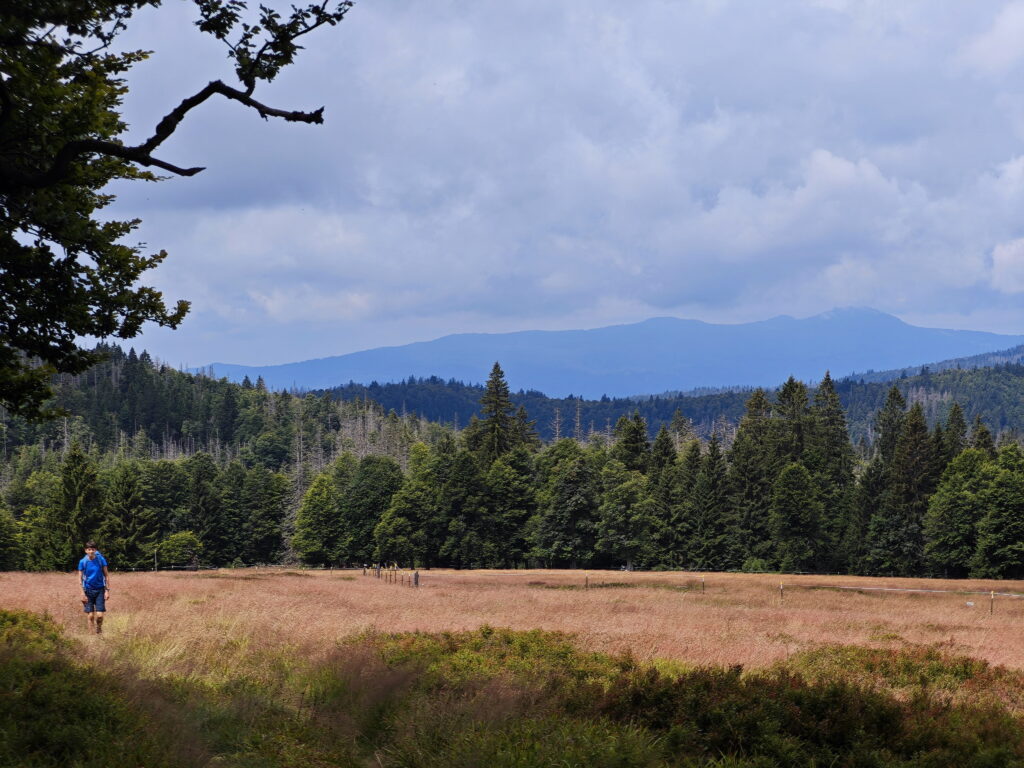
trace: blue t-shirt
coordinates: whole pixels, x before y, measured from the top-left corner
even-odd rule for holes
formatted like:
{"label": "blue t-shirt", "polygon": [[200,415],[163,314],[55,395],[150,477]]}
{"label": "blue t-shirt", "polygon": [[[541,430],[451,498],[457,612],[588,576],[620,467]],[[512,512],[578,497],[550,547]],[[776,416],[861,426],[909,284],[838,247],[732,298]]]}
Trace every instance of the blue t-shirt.
{"label": "blue t-shirt", "polygon": [[107,561],[98,551],[92,560],[87,556],[83,557],[78,565],[78,569],[82,574],[83,586],[87,589],[101,589],[105,587],[105,578],[103,572],[103,568],[107,565]]}

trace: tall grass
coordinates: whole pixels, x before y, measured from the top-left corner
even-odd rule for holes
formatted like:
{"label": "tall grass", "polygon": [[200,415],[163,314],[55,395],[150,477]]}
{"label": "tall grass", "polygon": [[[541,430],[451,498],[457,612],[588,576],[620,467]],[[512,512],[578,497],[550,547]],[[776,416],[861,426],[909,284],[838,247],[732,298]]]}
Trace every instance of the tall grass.
{"label": "tall grass", "polygon": [[[780,605],[777,578],[709,574],[702,594],[692,574],[590,574],[591,589],[546,589],[585,585],[579,572],[424,572],[420,590],[347,574],[247,570],[197,574],[117,574],[104,636],[87,635],[71,576],[56,574],[0,576],[0,662],[0,765],[51,766],[430,766],[981,766],[1024,765],[1024,654],[1018,641],[1022,606],[1010,600],[968,609],[963,595],[908,595],[789,589]],[[837,584],[878,584],[877,580],[840,579]]]}

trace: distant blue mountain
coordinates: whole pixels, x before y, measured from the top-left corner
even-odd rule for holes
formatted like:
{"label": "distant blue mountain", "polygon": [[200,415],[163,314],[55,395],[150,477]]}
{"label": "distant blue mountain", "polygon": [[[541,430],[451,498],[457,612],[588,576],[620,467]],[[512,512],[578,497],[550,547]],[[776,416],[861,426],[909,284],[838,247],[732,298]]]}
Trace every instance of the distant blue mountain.
{"label": "distant blue mountain", "polygon": [[347,383],[396,382],[411,376],[424,377],[434,375],[474,384],[485,380],[495,360],[500,361],[512,389],[534,389],[559,398],[570,394],[591,398],[687,390],[704,387],[776,385],[791,375],[805,381],[817,380],[829,369],[835,378],[857,371],[894,369],[927,364],[933,361],[992,352],[1024,344],[1024,336],[914,327],[891,315],[865,308],[836,309],[804,320],[782,315],[765,321],[730,325],[663,317],[632,324],[585,330],[454,334],[436,340],[287,364],[261,367],[214,363],[206,368],[233,381],[262,376],[268,387],[276,389],[324,389]]}

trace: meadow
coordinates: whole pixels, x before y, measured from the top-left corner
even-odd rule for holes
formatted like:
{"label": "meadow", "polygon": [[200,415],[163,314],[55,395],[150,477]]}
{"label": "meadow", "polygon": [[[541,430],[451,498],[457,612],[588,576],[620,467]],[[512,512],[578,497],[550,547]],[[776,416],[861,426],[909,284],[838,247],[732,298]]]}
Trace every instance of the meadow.
{"label": "meadow", "polygon": [[[173,573],[115,573],[104,635],[87,634],[73,574],[0,573],[0,678],[11,681],[0,696],[0,761],[16,765],[226,765],[511,766],[1024,765],[1024,648],[1019,640],[1024,614],[1023,583],[765,575],[554,571],[421,571],[418,589],[405,573],[387,579],[357,572],[266,568]],[[73,733],[83,692],[100,690],[101,721],[115,724],[92,753],[83,740],[53,735]]]}

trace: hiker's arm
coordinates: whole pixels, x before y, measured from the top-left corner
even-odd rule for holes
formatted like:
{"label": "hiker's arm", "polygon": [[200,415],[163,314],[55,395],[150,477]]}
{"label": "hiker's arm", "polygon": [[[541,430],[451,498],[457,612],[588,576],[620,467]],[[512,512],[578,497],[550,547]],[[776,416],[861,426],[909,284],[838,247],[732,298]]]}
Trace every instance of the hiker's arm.
{"label": "hiker's arm", "polygon": [[102,570],[104,577],[104,589],[109,592],[109,575],[108,568],[105,564],[102,568]]}

